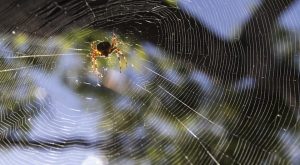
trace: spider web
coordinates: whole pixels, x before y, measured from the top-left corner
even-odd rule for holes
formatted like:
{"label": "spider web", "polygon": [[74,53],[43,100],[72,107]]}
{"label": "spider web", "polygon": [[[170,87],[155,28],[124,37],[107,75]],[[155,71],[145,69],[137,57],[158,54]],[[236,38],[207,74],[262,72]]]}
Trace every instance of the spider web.
{"label": "spider web", "polygon": [[[299,160],[299,58],[299,15],[299,1],[285,0],[272,1],[268,0],[225,1],[217,0],[208,1],[196,0],[161,1],[155,0],[140,1],[128,0],[51,0],[36,0],[26,1],[16,0],[11,2],[1,1],[0,13],[0,84],[0,115],[1,119],[0,164],[176,164],[297,164]],[[110,41],[114,32],[121,43],[117,46],[125,55],[128,61],[127,66],[121,58],[122,73],[120,73],[118,59],[113,52],[108,59],[97,58],[98,70],[104,77],[98,77],[92,70],[90,51],[90,43],[95,40]]]}

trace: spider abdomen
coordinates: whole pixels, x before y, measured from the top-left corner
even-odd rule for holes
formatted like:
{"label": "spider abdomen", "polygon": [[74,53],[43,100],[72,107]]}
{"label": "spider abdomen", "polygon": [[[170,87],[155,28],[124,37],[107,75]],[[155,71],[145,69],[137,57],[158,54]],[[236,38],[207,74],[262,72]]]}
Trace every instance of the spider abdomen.
{"label": "spider abdomen", "polygon": [[103,42],[99,42],[101,43],[97,44],[97,50],[101,52],[103,56],[106,56],[107,57],[110,52],[111,48],[111,44],[109,42],[105,41]]}

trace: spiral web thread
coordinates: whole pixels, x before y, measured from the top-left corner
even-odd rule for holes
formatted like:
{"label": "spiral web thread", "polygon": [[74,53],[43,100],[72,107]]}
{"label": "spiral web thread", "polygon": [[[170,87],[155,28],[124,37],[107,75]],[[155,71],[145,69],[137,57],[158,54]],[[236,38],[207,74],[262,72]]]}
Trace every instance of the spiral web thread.
{"label": "spiral web thread", "polygon": [[[217,10],[220,0],[206,1],[163,1],[149,0],[145,1],[123,0],[111,1],[73,0],[43,1],[15,1],[8,3],[1,2],[0,13],[1,28],[0,43],[0,87],[1,119],[0,164],[193,164],[287,164],[299,162],[298,116],[299,106],[299,57],[299,43],[297,33],[286,30],[277,22],[292,3],[287,0],[273,2],[268,0],[242,4]],[[89,43],[95,40],[110,40],[114,32],[121,41],[119,47],[128,59],[128,65],[121,64],[124,71],[120,74],[116,55],[112,53],[109,59],[96,59],[103,78],[96,76],[91,70],[91,63]],[[220,28],[205,19],[222,18],[221,13],[233,18],[235,10],[245,17],[238,23],[229,38],[219,31],[226,23],[219,23]],[[290,12],[287,19],[293,19],[296,12]],[[207,9],[216,10],[212,15]]]}

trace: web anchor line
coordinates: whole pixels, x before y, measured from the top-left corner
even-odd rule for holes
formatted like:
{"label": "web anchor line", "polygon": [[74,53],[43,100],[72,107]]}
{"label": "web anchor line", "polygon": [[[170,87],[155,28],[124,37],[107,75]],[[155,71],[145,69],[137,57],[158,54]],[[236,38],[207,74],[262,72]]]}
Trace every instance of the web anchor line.
{"label": "web anchor line", "polygon": [[[217,160],[213,155],[207,148],[200,140],[200,138],[196,135],[187,127],[176,117],[174,118],[190,133],[193,137],[197,139],[201,146],[205,151],[217,165],[221,165],[220,164]],[[160,85],[159,87],[174,98],[179,101],[186,106],[194,111],[196,110],[194,110],[190,107],[177,98],[162,87]],[[197,112],[195,113],[199,114],[202,117],[206,119],[207,120],[212,123],[212,121],[211,121],[202,115]]]}
{"label": "web anchor line", "polygon": [[92,14],[95,20],[96,17],[95,14],[93,10],[87,1],[88,0],[85,0],[85,3],[87,7],[88,7]]}
{"label": "web anchor line", "polygon": [[198,115],[206,120],[210,123],[212,124],[216,124],[210,120],[206,117],[201,114],[194,109],[192,108],[188,105],[176,97],[165,89],[163,87],[159,86],[159,88],[160,88],[170,95],[171,96],[181,103],[194,112]]}

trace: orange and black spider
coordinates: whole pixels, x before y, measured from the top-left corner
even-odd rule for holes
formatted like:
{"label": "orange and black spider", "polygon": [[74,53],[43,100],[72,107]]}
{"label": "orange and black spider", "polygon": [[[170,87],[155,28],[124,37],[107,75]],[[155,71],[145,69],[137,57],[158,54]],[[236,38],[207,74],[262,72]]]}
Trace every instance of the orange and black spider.
{"label": "orange and black spider", "polygon": [[117,56],[119,62],[120,70],[121,73],[121,61],[120,56],[122,56],[123,57],[127,67],[127,62],[126,58],[123,54],[121,50],[117,47],[118,43],[119,43],[115,34],[113,34],[113,36],[111,40],[111,44],[107,41],[99,41],[99,40],[91,42],[90,47],[91,45],[91,50],[90,55],[92,59],[92,63],[93,71],[98,74],[100,73],[97,71],[97,67],[96,58],[99,57],[106,58],[110,56],[111,54],[115,52]]}

